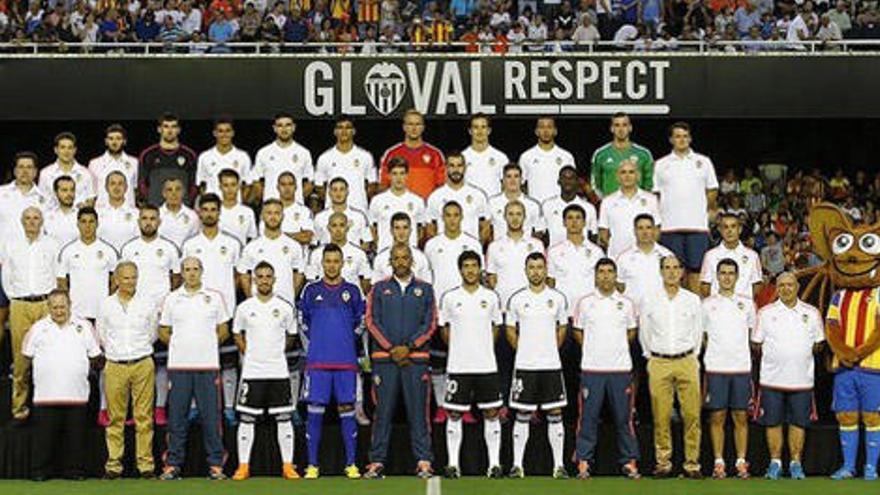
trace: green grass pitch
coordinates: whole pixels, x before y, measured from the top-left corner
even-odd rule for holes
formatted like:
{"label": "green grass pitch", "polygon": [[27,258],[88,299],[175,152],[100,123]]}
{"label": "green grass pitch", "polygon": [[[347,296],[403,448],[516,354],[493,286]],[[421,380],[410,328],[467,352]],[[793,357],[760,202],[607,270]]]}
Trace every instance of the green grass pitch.
{"label": "green grass pitch", "polygon": [[[876,492],[880,484],[856,480],[837,482],[818,477],[800,481],[783,480],[771,482],[759,479],[714,481],[668,480],[645,479],[634,481],[616,478],[599,477],[587,481],[561,480],[533,476],[523,480],[489,480],[476,477],[441,481],[441,495],[576,495],[650,495],[654,494],[697,495],[773,495],[777,494],[818,495],[863,495]],[[212,482],[200,479],[189,479],[171,482],[128,480],[110,482],[95,480],[81,482],[55,481],[40,483],[25,481],[0,481],[0,493],[7,495],[100,495],[118,493],[128,495],[225,495],[263,495],[286,494],[333,495],[426,495],[426,482],[412,477],[392,477],[379,481],[352,481],[337,477],[326,477],[315,481],[287,481],[271,478],[256,478],[243,482]]]}

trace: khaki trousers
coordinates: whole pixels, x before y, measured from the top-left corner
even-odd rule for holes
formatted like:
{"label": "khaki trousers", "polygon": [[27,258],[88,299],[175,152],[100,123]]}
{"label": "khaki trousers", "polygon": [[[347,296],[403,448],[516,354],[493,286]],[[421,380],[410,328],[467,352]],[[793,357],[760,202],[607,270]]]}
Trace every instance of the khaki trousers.
{"label": "khaki trousers", "polygon": [[108,457],[105,468],[106,472],[121,473],[123,469],[122,460],[125,445],[124,426],[128,410],[129,398],[131,399],[136,432],[135,440],[137,468],[142,473],[154,471],[153,446],[153,404],[155,392],[155,371],[152,357],[147,357],[137,362],[129,364],[119,364],[108,361],[104,370],[105,376],[104,385],[110,422],[106,429],[106,438]]}
{"label": "khaki trousers", "polygon": [[13,361],[13,384],[11,408],[14,417],[27,416],[28,410],[26,406],[30,382],[28,371],[28,362],[22,354],[23,343],[28,332],[33,324],[48,314],[48,306],[46,301],[36,302],[29,302],[13,299],[10,303],[10,314],[9,321]]}
{"label": "khaki trousers", "polygon": [[653,415],[654,437],[655,451],[657,467],[661,469],[671,469],[672,444],[670,423],[675,394],[677,394],[683,418],[684,430],[685,462],[683,467],[687,470],[699,470],[699,462],[701,431],[700,419],[701,409],[701,395],[698,360],[692,355],[684,358],[676,359],[653,358],[649,359],[647,367]]}

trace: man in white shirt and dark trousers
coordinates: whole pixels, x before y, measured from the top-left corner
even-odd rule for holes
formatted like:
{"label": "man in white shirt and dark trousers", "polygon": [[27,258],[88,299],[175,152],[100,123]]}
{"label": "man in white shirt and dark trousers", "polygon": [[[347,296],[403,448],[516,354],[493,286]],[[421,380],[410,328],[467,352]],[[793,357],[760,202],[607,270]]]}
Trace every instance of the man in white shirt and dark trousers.
{"label": "man in white shirt and dark trousers", "polygon": [[704,359],[705,371],[705,389],[704,406],[710,413],[710,431],[714,457],[713,479],[724,479],[727,475],[725,462],[723,457],[727,414],[729,409],[732,418],[736,456],[736,476],[741,479],[749,478],[749,465],[746,461],[748,434],[748,423],[747,410],[752,397],[750,335],[755,326],[756,316],[754,303],[751,297],[741,295],[735,292],[739,275],[739,265],[734,259],[724,258],[717,263],[715,279],[719,287],[716,294],[705,299],[702,304],[704,326],[707,337]]}
{"label": "man in white shirt and dark trousers", "polygon": [[89,321],[71,316],[70,301],[66,291],[55,289],[48,294],[49,315],[35,323],[24,341],[22,352],[28,367],[32,367],[34,382],[34,436],[31,451],[31,477],[36,481],[45,481],[49,476],[50,464],[55,453],[62,451],[65,457],[65,478],[79,480],[84,479],[85,472],[86,418],[89,390],[88,378],[91,361],[102,354]]}
{"label": "man in white shirt and dark trousers", "polygon": [[187,417],[193,397],[200,414],[203,440],[209,467],[209,479],[224,480],[227,476],[223,473],[224,453],[221,433],[221,400],[219,386],[219,354],[215,350],[228,336],[228,326],[229,314],[221,294],[217,291],[202,286],[202,263],[197,257],[187,257],[182,262],[184,285],[165,298],[159,323],[159,337],[169,347],[168,370],[170,391],[169,395],[168,450],[161,480],[175,480],[181,478],[181,471],[185,461],[186,445],[189,423]]}
{"label": "man in white shirt and dark trousers", "polygon": [[569,478],[564,466],[563,451],[565,434],[562,419],[562,410],[567,404],[565,385],[558,348],[562,345],[566,336],[569,312],[566,296],[561,292],[547,285],[547,260],[542,252],[528,254],[523,265],[528,283],[512,295],[507,303],[506,318],[506,337],[512,348],[516,350],[509,404],[517,413],[513,430],[514,450],[513,466],[508,476],[514,478],[524,478],[523,459],[528,440],[531,416],[540,409],[547,415],[547,435],[553,458],[553,477],[559,479]]}
{"label": "man in white shirt and dark trousers", "polygon": [[638,479],[640,475],[638,470],[639,446],[634,427],[632,415],[635,397],[630,346],[635,341],[637,332],[636,308],[633,302],[617,290],[617,267],[610,258],[603,258],[595,266],[595,279],[596,291],[580,299],[576,304],[573,314],[574,338],[582,348],[580,388],[582,405],[580,423],[576,444],[576,456],[578,464],[578,479],[590,478],[598,441],[598,435],[602,406],[607,402],[610,407],[616,429],[619,454],[618,462],[624,475],[631,479]]}
{"label": "man in white shirt and dark trousers", "polygon": [[700,422],[701,398],[698,356],[700,352],[703,336],[703,326],[700,296],[680,287],[684,269],[682,262],[673,255],[661,258],[660,266],[664,289],[644,296],[640,309],[639,337],[644,354],[648,361],[647,367],[654,425],[654,440],[656,464],[653,474],[658,478],[669,478],[672,474],[672,442],[670,424],[674,401],[677,396],[683,418],[683,426],[685,451],[684,474],[691,479],[701,479],[699,460],[701,428]]}
{"label": "man in white shirt and dark trousers", "polygon": [[805,435],[805,429],[816,416],[813,407],[814,354],[818,352],[824,339],[824,324],[822,316],[815,307],[798,299],[798,281],[792,272],[784,272],[777,277],[778,300],[762,308],[758,313],[756,326],[751,340],[761,347],[760,389],[757,409],[759,413],[758,422],[766,427],[766,431],[770,462],[766,475],[768,479],[779,479],[782,470],[783,422],[788,424],[788,442],[790,459],[789,472],[792,479],[805,479],[801,458]]}
{"label": "man in white shirt and dark trousers", "polygon": [[528,195],[541,203],[557,194],[558,190],[557,180],[561,169],[566,166],[577,167],[572,154],[555,143],[557,128],[554,118],[546,116],[537,118],[535,130],[537,144],[522,154],[517,162],[522,170],[527,187]]}
{"label": "man in white shirt and dark trousers", "polygon": [[449,416],[446,429],[447,447],[449,462],[445,473],[448,478],[460,478],[459,456],[463,435],[462,415],[470,410],[474,404],[484,412],[484,433],[489,459],[488,477],[497,479],[503,476],[500,463],[501,429],[498,413],[502,403],[497,364],[493,350],[502,320],[501,305],[497,293],[480,285],[481,259],[477,252],[466,251],[460,254],[457,261],[463,285],[446,292],[440,300],[438,321],[444,341],[449,345],[447,368],[448,376],[443,404]]}

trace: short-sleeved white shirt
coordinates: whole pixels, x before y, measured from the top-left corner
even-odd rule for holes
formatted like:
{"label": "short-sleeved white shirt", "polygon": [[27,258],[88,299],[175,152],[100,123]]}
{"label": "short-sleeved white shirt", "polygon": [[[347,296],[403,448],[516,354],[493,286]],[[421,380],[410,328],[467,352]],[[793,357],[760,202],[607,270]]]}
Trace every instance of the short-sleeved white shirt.
{"label": "short-sleeved white shirt", "polygon": [[707,372],[720,373],[749,373],[751,369],[751,356],[749,344],[750,334],[756,323],[756,313],[755,306],[751,298],[735,294],[731,297],[715,294],[702,301],[704,329],[708,338],[704,358],[704,365]]}
{"label": "short-sleeved white shirt", "polygon": [[740,243],[732,250],[728,249],[723,242],[717,246],[707,251],[704,256],[701,272],[701,282],[711,284],[711,294],[716,294],[720,291],[717,279],[717,266],[720,261],[726,258],[734,259],[738,266],[738,277],[735,288],[735,293],[748,298],[753,298],[753,285],[762,282],[762,269],[758,253]]}
{"label": "short-sleeved white shirt", "polygon": [[411,236],[410,245],[415,246],[418,241],[418,225],[425,225],[425,202],[421,197],[407,190],[402,195],[397,195],[390,189],[377,195],[371,200],[368,215],[370,223],[377,225],[377,250],[381,250],[392,245],[391,219],[395,213],[402,212],[407,214],[411,221]]}
{"label": "short-sleeved white shirt", "polygon": [[373,156],[367,150],[355,145],[348,153],[343,153],[334,145],[319,156],[316,165],[314,182],[318,186],[326,186],[332,180],[338,177],[345,179],[348,185],[349,194],[348,201],[350,205],[361,210],[366,210],[368,206],[368,200],[366,184],[379,182]]}
{"label": "short-sleeved white shirt", "polygon": [[248,153],[234,146],[227,153],[221,153],[215,146],[199,154],[197,162],[196,179],[197,184],[205,184],[205,193],[221,194],[219,179],[220,172],[227,169],[237,172],[242,183],[247,184],[253,182],[252,164]]}
{"label": "short-sleeved white shirt", "polygon": [[220,212],[219,223],[220,229],[235,237],[242,245],[257,237],[258,233],[255,215],[254,211],[250,208],[239,203],[232,208],[227,208],[221,205]]}
{"label": "short-sleeved white shirt", "polygon": [[66,244],[76,239],[79,235],[77,223],[77,208],[72,208],[65,212],[58,207],[55,207],[48,210],[44,210],[44,230],[46,234],[54,238],[61,245]]}
{"label": "short-sleeved white shirt", "polygon": [[[348,220],[349,229],[347,237],[348,242],[360,245],[363,243],[372,241],[372,236],[366,214],[361,210],[349,207],[343,212]],[[329,243],[331,238],[328,227],[329,220],[334,212],[331,207],[318,213],[315,217],[313,223],[316,241],[320,244],[324,244]]]}
{"label": "short-sleeved white shirt", "polygon": [[108,205],[96,209],[98,216],[98,223],[97,236],[113,246],[115,250],[120,250],[124,244],[133,238],[140,235],[138,220],[139,211],[135,208],[123,205],[117,208],[112,207]]}
{"label": "short-sleeved white shirt", "polygon": [[34,388],[33,401],[35,405],[80,405],[87,404],[90,390],[88,379],[90,367],[89,359],[99,356],[101,352],[95,337],[92,325],[84,319],[73,317],[65,325],[60,326],[47,316],[35,323],[27,333],[22,348],[22,354],[33,360],[32,368]]}
{"label": "short-sleeved white shirt", "polygon": [[305,180],[312,181],[314,177],[314,169],[311,152],[299,143],[293,141],[286,147],[279,146],[276,140],[259,150],[256,156],[253,171],[253,181],[264,180],[263,195],[263,201],[280,197],[277,186],[279,176],[286,171],[292,172],[297,181],[296,200],[303,204],[302,185]]}
{"label": "short-sleeved white shirt", "polygon": [[691,151],[682,157],[672,153],[656,161],[653,179],[653,192],[660,194],[659,206],[662,219],[661,228],[663,232],[708,232],[708,202],[705,191],[719,187],[712,161],[706,156]]}
{"label": "short-sleeved white shirt", "polygon": [[760,309],[757,314],[757,322],[751,341],[762,344],[760,382],[761,386],[794,390],[806,390],[814,387],[814,368],[813,345],[824,340],[824,325],[822,316],[815,307],[799,300],[792,309],[778,300]]}
{"label": "short-sleeved white shirt", "polygon": [[484,192],[475,186],[464,184],[457,191],[446,184],[432,192],[427,201],[426,217],[428,222],[435,222],[438,226],[438,231],[442,226],[443,207],[450,201],[456,201],[462,208],[462,217],[461,230],[471,236],[479,238],[480,233],[479,229],[480,221],[489,219],[488,198]]}
{"label": "short-sleeved white shirt", "polygon": [[188,292],[183,286],[168,295],[165,299],[160,314],[159,326],[171,327],[171,336],[168,347],[168,369],[182,371],[219,370],[219,360],[217,326],[229,320],[231,316],[224,302],[224,297],[216,290],[203,288],[193,293]]}
{"label": "short-sleeved white shirt", "polygon": [[471,184],[483,190],[487,195],[491,196],[501,192],[501,182],[503,178],[503,169],[509,162],[507,155],[490,145],[484,151],[478,152],[470,146],[462,152],[466,165],[466,171],[465,180]]}
{"label": "short-sleeved white shirt", "polygon": [[164,237],[172,241],[179,248],[187,238],[197,234],[200,224],[199,218],[195,211],[184,205],[181,206],[177,213],[171,212],[164,203],[159,209],[161,222],[158,231],[160,236]]}
{"label": "short-sleeved white shirt", "polygon": [[96,205],[102,205],[107,203],[108,199],[108,193],[105,186],[107,176],[113,172],[121,172],[126,178],[128,186],[125,195],[125,201],[128,206],[135,207],[135,193],[138,183],[138,161],[136,157],[129,155],[123,151],[117,158],[112,155],[107,150],[105,153],[89,161],[88,170],[94,175],[97,187],[97,194]]}
{"label": "short-sleeved white shirt", "polygon": [[424,252],[430,264],[434,276],[433,285],[436,294],[440,295],[462,284],[460,272],[458,268],[458,258],[463,251],[470,250],[475,252],[482,258],[482,246],[476,238],[462,232],[457,238],[453,239],[442,233],[432,238],[426,243]]}
{"label": "short-sleeved white shirt", "polygon": [[447,372],[451,374],[473,374],[498,372],[494,350],[493,326],[502,324],[501,304],[497,293],[480,285],[472,294],[462,287],[446,292],[440,300],[438,324],[449,325],[449,346],[447,366]]}
{"label": "short-sleeved white shirt", "polygon": [[23,211],[28,207],[35,206],[45,213],[45,209],[49,206],[49,200],[44,197],[40,189],[35,185],[26,193],[22,194],[13,181],[0,187],[0,233],[5,238],[13,235],[20,238],[25,237],[21,219]]}
{"label": "short-sleeved white shirt", "polygon": [[582,245],[576,245],[571,241],[567,239],[550,247],[547,252],[548,276],[555,280],[555,288],[561,291],[571,301],[576,301],[587,294],[595,290],[595,266],[605,255],[601,247],[585,239]]}
{"label": "short-sleeved white shirt", "polygon": [[521,155],[518,162],[523,172],[523,179],[527,183],[529,195],[538,201],[542,202],[554,196],[559,194],[558,178],[560,170],[566,166],[576,167],[576,163],[573,154],[555,144],[552,149],[548,151],[543,150],[536,144]]}
{"label": "short-sleeved white shirt", "polygon": [[525,271],[525,261],[527,256],[532,253],[543,253],[543,245],[540,240],[525,235],[520,240],[515,240],[506,235],[501,238],[490,243],[486,256],[486,273],[497,275],[496,291],[503,301],[507,302],[512,294],[520,288],[526,286],[528,282]]}
{"label": "short-sleeved white shirt", "polygon": [[110,361],[124,361],[142,358],[153,354],[153,345],[157,337],[158,313],[158,305],[162,302],[153,300],[140,294],[136,293],[125,307],[120,301],[118,294],[114,294],[101,300],[96,320],[97,334],[106,356]]}
{"label": "short-sleeved white shirt", "polygon": [[24,238],[11,238],[2,243],[0,250],[0,265],[2,265],[2,280],[4,291],[10,299],[24,297],[46,295],[56,287],[57,281],[59,244],[54,238],[41,234],[35,241],[31,242]]}
{"label": "short-sleeved white shirt", "polygon": [[[242,247],[238,240],[230,234],[221,231],[211,240],[202,232],[184,242],[182,249],[181,260],[193,256],[201,260],[203,268],[202,277],[202,282],[205,288],[219,292],[223,299],[223,304],[234,305],[236,292],[235,287],[235,274],[241,258]],[[276,272],[276,278],[282,275]]]}
{"label": "short-sleeved white shirt", "polygon": [[574,310],[573,326],[583,332],[581,370],[588,372],[629,372],[632,368],[628,331],[637,327],[635,304],[629,298],[617,291],[607,297],[596,291],[579,299]]}
{"label": "short-sleeved white shirt", "polygon": [[314,226],[312,214],[310,209],[301,204],[295,202],[283,209],[283,216],[281,228],[285,234],[294,234],[302,232],[314,232]]}
{"label": "short-sleeved white shirt", "polygon": [[45,167],[40,171],[39,175],[38,184],[45,198],[49,198],[52,205],[57,205],[54,192],[54,181],[59,177],[66,175],[71,177],[75,183],[75,194],[74,205],[80,205],[87,200],[92,198],[96,198],[97,185],[95,176],[84,166],[75,162],[70,172],[64,172],[56,161],[50,165]]}
{"label": "short-sleeved white shirt", "polygon": [[646,254],[634,244],[620,254],[616,260],[618,271],[618,280],[625,285],[625,295],[633,301],[638,309],[645,294],[657,292],[663,289],[663,283],[660,271],[660,259],[673,253],[659,243],[655,243],[652,250]]}
{"label": "short-sleeved white shirt", "polygon": [[[429,261],[424,252],[417,248],[413,247],[411,249],[413,261],[412,271],[416,278],[429,283],[433,282],[434,275]],[[377,253],[373,261],[372,283],[376,283],[392,276],[393,271],[390,265],[390,255],[391,247],[382,250]]]}
{"label": "short-sleeved white shirt", "polygon": [[608,229],[610,236],[608,250],[608,256],[614,259],[636,242],[634,219],[641,214],[650,214],[654,219],[655,225],[661,222],[657,197],[649,192],[638,189],[632,197],[628,198],[619,190],[604,198],[600,206],[598,225],[599,229]]}
{"label": "short-sleeved white shirt", "polygon": [[[277,296],[291,303],[295,303],[294,280],[294,272],[303,273],[305,269],[305,261],[302,247],[295,241],[285,235],[281,234],[276,239],[271,239],[264,235],[250,242],[243,250],[239,267],[240,273],[252,272],[260,261],[265,261],[273,266],[275,273],[275,282],[274,291]],[[256,286],[256,281],[254,278],[253,283],[254,291]]]}
{"label": "short-sleeved white shirt", "polygon": [[130,261],[136,264],[138,268],[138,279],[136,292],[157,301],[161,301],[171,290],[170,273],[179,274],[181,270],[180,259],[180,251],[177,245],[165,238],[158,237],[149,242],[138,236],[124,245],[121,251],[121,260]]}
{"label": "short-sleeved white shirt", "polygon": [[571,205],[578,205],[585,209],[585,233],[594,235],[598,232],[597,227],[597,215],[595,207],[589,202],[580,197],[576,196],[570,202],[566,202],[561,196],[557,195],[546,200],[541,205],[542,216],[547,231],[549,235],[549,241],[550,245],[556,244],[565,240],[567,236],[567,229],[565,228],[563,215],[565,208]]}
{"label": "short-sleeved white shirt", "polygon": [[[500,193],[489,199],[489,208],[493,229],[493,240],[497,240],[505,236],[507,229],[507,225],[504,213],[507,205],[510,201],[504,193]],[[543,219],[540,205],[536,200],[522,193],[517,200],[524,204],[526,212],[523,228],[524,232],[530,235],[545,230],[545,220]]]}
{"label": "short-sleeved white shirt", "polygon": [[69,290],[72,314],[84,318],[96,319],[101,301],[108,296],[110,275],[118,264],[118,255],[116,249],[104,240],[98,239],[87,245],[80,238],[63,247],[58,256],[58,278],[69,277]]}
{"label": "short-sleeved white shirt", "polygon": [[568,321],[569,309],[566,297],[558,290],[548,287],[537,293],[527,287],[523,287],[512,295],[507,304],[506,315],[506,325],[518,327],[519,335],[514,365],[516,370],[533,370],[540,371],[562,369],[557,343],[557,329],[559,325],[565,325]]}
{"label": "short-sleeved white shirt", "polygon": [[273,297],[265,303],[254,296],[241,303],[236,309],[232,330],[233,334],[245,333],[247,346],[243,358],[242,379],[288,379],[288,368],[285,353],[286,337],[297,333],[297,324],[294,310],[290,303],[278,297]]}

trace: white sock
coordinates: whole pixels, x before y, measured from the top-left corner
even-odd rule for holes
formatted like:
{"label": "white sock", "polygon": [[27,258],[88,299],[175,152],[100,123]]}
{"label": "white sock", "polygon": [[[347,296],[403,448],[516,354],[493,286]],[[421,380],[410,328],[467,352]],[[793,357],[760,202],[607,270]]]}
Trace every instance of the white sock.
{"label": "white sock", "polygon": [[355,402],[358,409],[362,408],[363,400],[363,376],[359,371],[356,376],[356,395]]}
{"label": "white sock", "polygon": [[554,468],[564,466],[563,459],[563,451],[565,435],[561,415],[559,416],[547,416],[547,432],[548,438],[551,448],[554,461]]}
{"label": "white sock", "polygon": [[513,431],[514,448],[513,457],[514,455],[513,464],[514,467],[522,467],[524,455],[529,436],[530,430],[529,416],[526,414],[524,419],[521,414],[517,414],[517,418],[514,424]]}
{"label": "white sock", "polygon": [[291,370],[289,373],[289,379],[291,388],[291,392],[292,404],[295,411],[298,406],[299,394],[301,378],[301,374],[299,370]]}
{"label": "white sock", "polygon": [[105,373],[103,369],[99,374],[99,384],[100,406],[100,410],[107,410],[107,401],[105,391]]}
{"label": "white sock", "polygon": [[500,466],[501,429],[499,418],[496,417],[491,419],[487,418],[484,419],[484,436],[487,448],[489,463],[489,467]]}
{"label": "white sock", "polygon": [[279,449],[283,463],[292,463],[294,452],[294,431],[292,423],[289,419],[288,421],[279,422],[276,424],[277,428],[277,438]]}
{"label": "white sock", "polygon": [[238,427],[237,440],[239,464],[245,464],[249,463],[251,451],[253,446],[255,434],[255,425],[252,423],[241,422]]}
{"label": "white sock", "polygon": [[168,380],[167,369],[165,365],[157,365],[155,371],[155,381],[156,403],[156,407],[165,408],[167,403],[168,387]]}
{"label": "white sock", "polygon": [[223,390],[223,403],[225,409],[232,409],[235,405],[236,395],[236,391],[238,380],[238,374],[237,369],[233,367],[233,368],[222,369],[221,373]]}
{"label": "white sock", "polygon": [[442,408],[444,404],[445,393],[446,389],[446,374],[432,374],[431,377],[432,386],[435,398],[436,403],[438,408]]}
{"label": "white sock", "polygon": [[447,440],[447,450],[450,466],[455,467],[459,467],[460,450],[463,436],[462,425],[462,421],[461,417],[454,419],[450,417],[447,422],[446,432]]}

